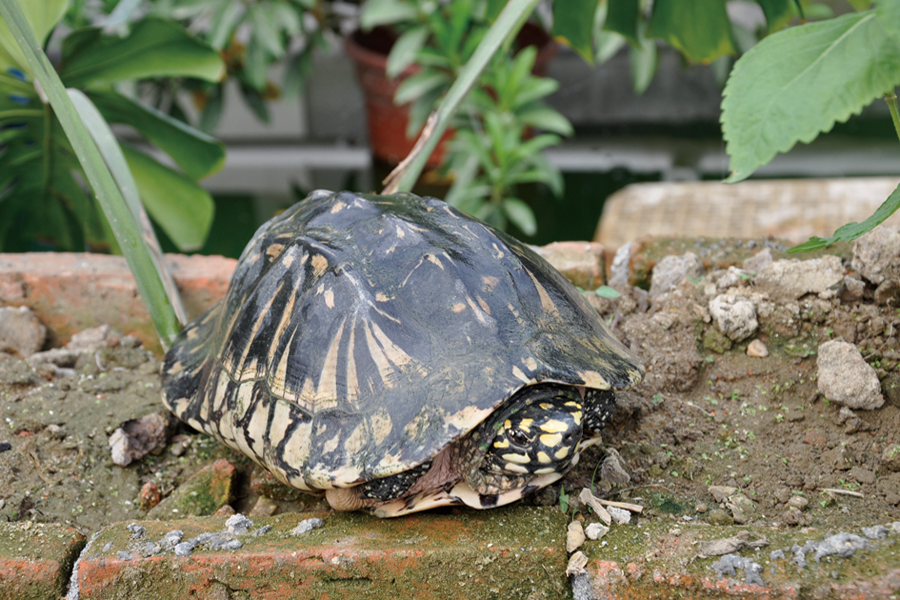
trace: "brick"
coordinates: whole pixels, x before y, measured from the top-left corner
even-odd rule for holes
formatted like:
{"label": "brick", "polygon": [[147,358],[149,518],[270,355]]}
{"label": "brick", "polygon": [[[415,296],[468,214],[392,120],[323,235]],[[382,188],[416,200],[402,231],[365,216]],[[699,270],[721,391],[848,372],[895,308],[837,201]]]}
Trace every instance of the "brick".
{"label": "brick", "polygon": [[[29,253],[25,254],[0,254],[0,305],[30,306],[50,331],[50,344],[64,345],[73,334],[87,328],[108,324],[123,333],[137,336],[151,351],[162,352],[157,336],[124,257],[78,253]],[[182,298],[188,316],[192,318],[200,314],[225,294],[236,261],[222,257],[186,256],[173,254],[166,257]]]}
{"label": "brick", "polygon": [[0,523],[0,596],[5,600],[47,600],[64,595],[71,567],[85,543],[84,536],[73,529],[58,525],[25,521],[13,523]]}
{"label": "brick", "polygon": [[542,247],[534,247],[536,251],[575,285],[587,290],[593,290],[605,284],[604,249],[603,245],[595,242],[573,241],[566,242],[555,242]]}
{"label": "brick", "polygon": [[[500,598],[563,598],[568,596],[565,573],[565,517],[555,509],[529,507],[508,507],[482,512],[464,511],[454,514],[423,514],[385,521],[359,513],[288,514],[255,518],[250,532],[236,537],[243,545],[237,550],[215,551],[197,547],[190,556],[176,557],[172,550],[144,558],[139,554],[142,544],[159,541],[169,530],[182,529],[185,540],[203,533],[224,532],[225,517],[190,518],[173,522],[146,521],[140,523],[145,529],[143,538],[135,541],[125,522],[104,528],[79,563],[78,580],[81,597],[99,600],[118,598],[163,600],[188,598],[207,599],[248,596],[256,599],[303,598]],[[314,516],[324,519],[324,526],[298,536],[288,534],[300,521]],[[266,524],[273,528],[263,535],[254,536],[252,532]]]}
{"label": "brick", "polygon": [[[829,534],[822,530],[779,530],[763,526],[736,527],[712,526],[700,523],[651,520],[642,522],[641,526],[617,526],[600,541],[588,541],[582,548],[589,560],[586,567],[595,597],[611,600],[630,600],[666,598],[700,598],[786,600],[802,598],[829,598],[851,600],[888,600],[896,597],[896,590],[900,588],[900,557],[895,554],[896,537],[894,533],[847,558],[827,556],[816,562],[814,552],[806,555],[807,565],[801,569],[791,560],[795,557],[790,548],[795,544],[802,547],[808,541],[819,542]],[[701,543],[735,536],[742,530],[750,531],[750,541],[766,539],[769,544],[757,550],[747,547],[732,552],[763,566],[759,576],[764,584],[748,582],[744,570],[737,569],[735,575],[720,577],[712,565],[722,557],[697,555]],[[769,558],[772,551],[781,549],[785,558]]]}

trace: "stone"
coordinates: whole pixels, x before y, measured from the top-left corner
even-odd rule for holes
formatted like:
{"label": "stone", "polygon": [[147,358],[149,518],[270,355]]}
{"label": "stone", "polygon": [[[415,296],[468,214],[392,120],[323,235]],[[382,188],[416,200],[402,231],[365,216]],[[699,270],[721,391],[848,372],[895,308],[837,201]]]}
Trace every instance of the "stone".
{"label": "stone", "polygon": [[758,326],[755,307],[751,301],[743,296],[731,294],[722,294],[710,300],[709,305],[710,314],[719,330],[731,340],[737,342],[744,340],[755,332]]}
{"label": "stone", "polygon": [[618,452],[611,448],[608,448],[608,455],[603,461],[601,465],[601,479],[610,483],[622,485],[629,483],[632,479],[623,466],[621,457]]}
{"label": "stone", "polygon": [[840,258],[831,254],[820,258],[802,261],[798,260],[776,260],[754,276],[752,281],[758,290],[768,293],[771,300],[796,300],[807,294],[816,294],[823,299],[835,297],[841,290],[844,279],[844,271]]}
{"label": "stone", "polygon": [[594,522],[596,523],[590,523],[585,529],[585,534],[589,540],[596,540],[601,538],[605,536],[609,531],[609,527],[606,526],[600,523]]}
{"label": "stone", "polygon": [[39,351],[43,346],[47,337],[47,330],[38,317],[30,308],[23,306],[18,307],[0,307],[0,352],[5,352],[24,359]]}
{"label": "stone", "polygon": [[803,496],[797,495],[792,495],[787,503],[788,507],[792,507],[797,509],[801,511],[806,510],[810,503],[808,499]]}
{"label": "stone", "polygon": [[713,497],[717,503],[721,503],[737,492],[737,488],[730,486],[720,486],[714,485],[707,488],[708,491]]}
{"label": "stone", "polygon": [[221,507],[228,504],[231,497],[235,467],[225,459],[218,459],[213,463],[201,469],[181,485],[158,505],[148,512],[147,519],[180,519],[193,515],[200,516],[213,514]]}
{"label": "stone", "polygon": [[756,273],[762,270],[774,261],[771,249],[767,247],[751,257],[744,260],[742,264],[742,268],[745,272]]}
{"label": "stone", "polygon": [[886,279],[900,279],[900,263],[897,259],[900,254],[900,228],[879,226],[857,239],[854,245],[851,266],[869,281],[878,285]]}
{"label": "stone", "polygon": [[841,295],[841,300],[848,303],[857,302],[863,299],[865,290],[865,282],[852,276],[848,275],[844,277],[843,288]]}
{"label": "stone", "polygon": [[896,279],[887,279],[879,284],[874,293],[874,299],[877,304],[883,306],[900,307],[900,282]]}
{"label": "stone", "polygon": [[865,362],[856,346],[846,342],[835,340],[819,344],[817,360],[817,389],[828,399],[853,409],[871,410],[881,407],[884,403],[880,382],[874,369]]}
{"label": "stone", "polygon": [[751,357],[759,358],[763,358],[767,357],[769,353],[768,349],[764,343],[758,339],[753,339],[749,344],[746,351],[746,354]]}
{"label": "stone", "polygon": [[121,424],[110,436],[108,442],[113,462],[117,465],[124,467],[150,453],[157,454],[161,453],[167,444],[168,418],[160,412],[154,412],[137,419],[131,419]]}
{"label": "stone", "polygon": [[896,472],[900,472],[900,444],[891,444],[885,448],[881,456],[882,464],[891,471]]}
{"label": "stone", "polygon": [[583,527],[580,521],[575,520],[568,524],[566,542],[566,551],[570,554],[578,549],[584,544],[586,537]]}
{"label": "stone", "polygon": [[680,256],[671,255],[663,258],[654,267],[651,279],[650,294],[651,299],[655,301],[664,295],[672,291],[686,278],[699,279],[703,274],[703,266],[696,255],[690,251]]}

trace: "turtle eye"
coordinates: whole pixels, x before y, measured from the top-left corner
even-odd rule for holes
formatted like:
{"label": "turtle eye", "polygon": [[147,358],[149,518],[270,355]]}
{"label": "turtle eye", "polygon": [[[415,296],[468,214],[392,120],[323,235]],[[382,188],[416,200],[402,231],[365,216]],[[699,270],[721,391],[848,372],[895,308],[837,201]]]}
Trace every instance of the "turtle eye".
{"label": "turtle eye", "polygon": [[531,440],[527,434],[520,429],[513,429],[509,431],[509,437],[512,442],[520,446],[525,446],[530,444]]}

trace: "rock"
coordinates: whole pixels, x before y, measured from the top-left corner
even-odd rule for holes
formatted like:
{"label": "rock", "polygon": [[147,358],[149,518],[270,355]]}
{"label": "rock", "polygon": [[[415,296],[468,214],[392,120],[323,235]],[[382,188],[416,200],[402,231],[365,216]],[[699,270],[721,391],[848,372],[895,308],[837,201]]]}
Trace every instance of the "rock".
{"label": "rock", "polygon": [[703,268],[702,264],[694,253],[688,252],[680,256],[669,255],[663,258],[654,267],[651,279],[650,296],[654,301],[673,290],[686,278],[698,279],[703,275]]}
{"label": "rock", "polygon": [[588,559],[584,552],[578,551],[571,556],[568,563],[566,571],[566,575],[570,577],[580,575],[585,573],[585,566],[587,565]]}
{"label": "rock", "polygon": [[605,507],[612,518],[613,522],[624,525],[631,523],[631,514],[628,510],[612,506]]}
{"label": "rock", "polygon": [[24,359],[39,351],[46,341],[47,329],[31,309],[25,306],[19,307],[0,307],[0,352],[9,353]]}
{"label": "rock", "polygon": [[742,493],[738,493],[729,497],[728,501],[725,502],[725,506],[731,511],[734,522],[738,524],[744,524],[750,521],[752,515],[756,509],[756,505],[747,496]]}
{"label": "rock", "polygon": [[879,284],[874,293],[874,300],[878,305],[885,306],[900,307],[900,282],[896,279],[887,279]]}
{"label": "rock", "polygon": [[629,265],[632,249],[636,246],[635,242],[628,242],[619,247],[614,256],[610,266],[610,270],[609,285],[625,285],[629,283],[630,274],[629,269]]}
{"label": "rock", "polygon": [[738,491],[737,488],[729,486],[710,486],[706,489],[714,498],[717,503],[721,503]]}
{"label": "rock", "polygon": [[758,339],[754,339],[748,346],[746,354],[751,357],[763,358],[768,356],[769,352],[765,344]]}
{"label": "rock", "polygon": [[718,291],[724,292],[731,288],[742,287],[746,286],[750,278],[750,274],[742,269],[739,269],[733,266],[729,266],[725,272],[720,272],[715,285]]}
{"label": "rock", "polygon": [[799,526],[804,524],[805,520],[801,510],[795,507],[788,507],[782,515],[781,519],[784,524],[793,527]]}
{"label": "rock", "polygon": [[728,512],[718,508],[710,511],[708,517],[709,524],[722,526],[730,526],[734,524],[734,520]]}
{"label": "rock", "polygon": [[794,495],[787,501],[787,506],[795,508],[801,511],[805,510],[809,505],[809,500],[803,496],[798,495]]}
{"label": "rock", "polygon": [[149,453],[159,454],[166,447],[168,419],[160,412],[155,412],[136,419],[132,419],[121,424],[111,435],[108,442],[113,461],[116,465],[125,466]]}
{"label": "rock", "polygon": [[618,452],[611,448],[608,448],[608,455],[603,461],[601,465],[601,479],[614,484],[624,485],[630,482],[631,478],[622,465],[621,457]]}
{"label": "rock", "polygon": [[896,472],[900,472],[900,444],[892,444],[887,446],[883,452],[881,457],[883,465],[890,470]]}
{"label": "rock", "polygon": [[269,516],[274,515],[278,508],[278,504],[273,500],[264,496],[260,496],[255,503],[250,512],[250,516]]}
{"label": "rock", "polygon": [[861,280],[848,275],[844,277],[843,288],[841,295],[841,300],[846,303],[857,302],[863,299],[865,288],[865,283]]}
{"label": "rock", "polygon": [[737,342],[744,340],[755,332],[758,326],[756,315],[756,310],[752,302],[743,296],[731,294],[722,294],[711,300],[709,304],[709,311],[719,330],[731,340]]}
{"label": "rock", "polygon": [[324,526],[324,521],[320,518],[310,518],[302,521],[288,534],[292,536],[297,536],[305,534],[313,530]]}
{"label": "rock", "polygon": [[820,344],[818,348],[817,365],[818,372],[817,379],[818,390],[828,399],[854,409],[872,410],[881,407],[884,403],[880,382],[874,369],[866,363],[855,345],[836,340]]}
{"label": "rock", "polygon": [[159,504],[161,500],[161,494],[156,483],[152,481],[149,481],[143,485],[139,493],[138,500],[138,506],[144,510],[150,510]]}
{"label": "rock", "polygon": [[253,521],[239,513],[237,513],[228,518],[225,524],[225,528],[228,533],[239,535],[243,534],[250,530],[253,526]]}
{"label": "rock", "polygon": [[569,523],[566,538],[566,549],[568,553],[572,553],[582,546],[586,539],[586,537],[581,522],[576,520]]}
{"label": "rock", "polygon": [[585,529],[585,534],[589,540],[595,540],[599,539],[603,537],[609,532],[609,528],[600,523],[590,523]]}
{"label": "rock", "polygon": [[900,263],[897,259],[900,254],[900,228],[879,226],[857,239],[854,245],[851,266],[871,283],[878,284],[887,279],[900,279]]}
{"label": "rock", "polygon": [[218,459],[212,464],[201,469],[190,478],[179,486],[173,493],[147,514],[147,519],[171,519],[183,518],[191,515],[202,516],[213,514],[220,508],[228,504],[231,497],[235,467],[225,459]]}
{"label": "rock", "polygon": [[835,297],[841,289],[844,279],[844,269],[838,256],[825,256],[821,258],[803,261],[795,260],[778,260],[767,266],[752,279],[754,284],[760,290],[768,293],[772,300],[796,300],[807,294],[813,293],[824,299]]}
{"label": "rock", "polygon": [[772,263],[774,259],[770,248],[766,248],[753,256],[744,260],[742,264],[742,269],[747,272],[753,273],[757,273]]}

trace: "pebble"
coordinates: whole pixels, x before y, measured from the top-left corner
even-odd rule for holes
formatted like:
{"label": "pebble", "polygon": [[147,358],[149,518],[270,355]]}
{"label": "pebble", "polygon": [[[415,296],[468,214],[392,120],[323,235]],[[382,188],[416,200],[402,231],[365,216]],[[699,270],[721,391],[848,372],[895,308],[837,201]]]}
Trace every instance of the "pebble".
{"label": "pebble", "polygon": [[51,438],[60,440],[64,439],[67,435],[66,430],[62,427],[56,424],[49,424],[46,428],[47,433],[49,434]]}
{"label": "pebble", "polygon": [[182,540],[184,535],[182,530],[173,530],[165,534],[165,535],[159,542],[162,547],[166,549],[172,549],[176,547]]}
{"label": "pebble", "polygon": [[585,533],[581,522],[576,520],[569,523],[566,538],[566,549],[569,554],[573,552],[582,546],[586,539]]}
{"label": "pebble", "polygon": [[711,316],[720,332],[734,342],[742,341],[757,331],[758,325],[756,310],[752,302],[744,296],[732,294],[721,294],[710,300],[708,307]]}
{"label": "pebble", "polygon": [[887,528],[881,525],[875,525],[877,526],[863,528],[862,531],[863,534],[866,538],[874,540],[878,540],[886,538],[888,532]]}
{"label": "pebble", "polygon": [[134,540],[139,540],[143,538],[145,531],[144,527],[135,523],[127,525],[127,530],[132,533],[131,538]]}
{"label": "pebble", "polygon": [[787,501],[787,506],[796,508],[801,511],[806,509],[809,505],[809,500],[803,496],[794,495]]}
{"label": "pebble", "polygon": [[271,516],[277,511],[278,507],[277,502],[265,496],[260,496],[254,504],[250,512],[250,516]]}
{"label": "pebble", "polygon": [[584,531],[587,538],[591,540],[595,540],[599,539],[603,537],[609,532],[609,528],[600,523],[591,523],[586,527]]}
{"label": "pebble", "polygon": [[324,521],[320,518],[311,518],[302,521],[288,534],[294,536],[302,535],[317,528],[324,526]]}
{"label": "pebble", "polygon": [[767,357],[769,353],[767,348],[765,344],[758,339],[754,339],[754,340],[750,342],[747,348],[746,354],[751,357],[762,358]]}
{"label": "pebble", "polygon": [[121,424],[110,436],[108,443],[113,462],[119,466],[125,466],[151,452],[156,453],[165,448],[168,424],[167,417],[158,411],[146,415],[138,419],[131,419]]}
{"label": "pebble", "polygon": [[853,409],[871,410],[881,407],[884,403],[880,382],[875,371],[862,357],[858,348],[853,344],[838,340],[833,340],[819,345],[817,360],[817,388],[828,399]]}
{"label": "pebble", "polygon": [[629,524],[631,521],[631,513],[627,510],[617,507],[610,506],[606,507],[608,512],[612,518],[613,521],[618,524]]}
{"label": "pebble", "polygon": [[246,533],[254,525],[253,521],[239,513],[238,513],[228,518],[225,524],[226,531],[233,534],[240,535]]}
{"label": "pebble", "polygon": [[194,548],[194,544],[189,541],[178,543],[174,548],[174,552],[176,556],[183,557],[189,556],[192,552]]}
{"label": "pebble", "polygon": [[887,279],[895,279],[900,278],[900,264],[896,259],[900,254],[900,228],[881,225],[855,240],[851,267],[872,283],[878,284]]}
{"label": "pebble", "polygon": [[712,495],[716,502],[720,503],[727,499],[738,491],[736,487],[726,486],[708,486],[707,491]]}
{"label": "pebble", "polygon": [[623,485],[629,483],[632,479],[623,466],[621,457],[616,450],[609,448],[608,454],[601,464],[601,480],[611,482],[609,483]]}
{"label": "pebble", "polygon": [[152,481],[147,481],[142,487],[139,493],[138,500],[139,507],[143,510],[149,510],[159,504],[162,498],[161,493],[156,483]]}
{"label": "pebble", "polygon": [[575,576],[585,572],[585,567],[588,561],[587,557],[582,551],[576,551],[569,559],[566,571],[566,576]]}
{"label": "pebble", "polygon": [[766,248],[753,256],[744,260],[742,264],[742,269],[746,272],[756,273],[762,270],[773,262],[774,258],[770,248]]}
{"label": "pebble", "polygon": [[0,307],[0,352],[6,352],[16,355],[21,358],[26,358],[39,351],[46,341],[47,330],[40,320],[30,308],[23,306],[19,307]]}

